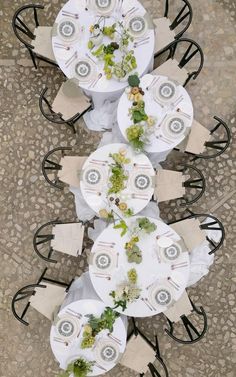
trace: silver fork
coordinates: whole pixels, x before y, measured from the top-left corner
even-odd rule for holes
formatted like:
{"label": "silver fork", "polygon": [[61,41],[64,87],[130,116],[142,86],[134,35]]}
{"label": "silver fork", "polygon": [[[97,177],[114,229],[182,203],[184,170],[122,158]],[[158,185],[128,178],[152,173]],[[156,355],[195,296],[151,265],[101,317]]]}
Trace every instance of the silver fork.
{"label": "silver fork", "polygon": [[152,312],[153,310],[153,309],[149,304],[144,298],[141,298],[141,299]]}
{"label": "silver fork", "polygon": [[99,74],[95,80],[89,85],[89,88],[93,87],[91,88],[93,88],[101,78],[102,77],[102,73],[99,73]]}
{"label": "silver fork", "polygon": [[181,262],[183,263],[179,263],[171,266],[171,268],[172,270],[185,267],[189,265],[188,264],[187,262]]}
{"label": "silver fork", "polygon": [[137,45],[146,41],[150,39],[149,35],[148,37],[144,38],[141,39],[136,41],[135,43],[134,41],[134,45]]}
{"label": "silver fork", "polygon": [[172,141],[171,141],[163,136],[161,135],[157,135],[156,138],[164,142],[165,143],[170,145],[171,143],[172,145]]}
{"label": "silver fork", "polygon": [[67,60],[65,64],[65,65],[67,69],[77,57],[78,55],[77,51],[75,51],[73,55]]}
{"label": "silver fork", "polygon": [[78,14],[66,11],[62,11],[62,15],[68,17],[76,19],[79,19],[79,15]]}
{"label": "silver fork", "polygon": [[146,87],[147,92],[149,90],[158,82],[159,78],[160,77],[154,77],[152,81],[149,85],[149,86]]}
{"label": "silver fork", "polygon": [[87,53],[85,53],[86,57],[91,60],[94,64],[96,64],[95,60]]}
{"label": "silver fork", "polygon": [[134,48],[137,48],[143,45],[145,45],[149,43],[149,40],[145,41],[143,43],[135,44],[134,43]]}

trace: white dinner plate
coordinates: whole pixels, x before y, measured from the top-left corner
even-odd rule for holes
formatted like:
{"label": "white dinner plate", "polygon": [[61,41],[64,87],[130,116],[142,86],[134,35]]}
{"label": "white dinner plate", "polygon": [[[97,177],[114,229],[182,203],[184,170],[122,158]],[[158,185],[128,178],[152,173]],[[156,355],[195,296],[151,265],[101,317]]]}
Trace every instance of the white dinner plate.
{"label": "white dinner plate", "polygon": [[92,165],[92,164],[83,170],[83,183],[89,188],[97,188],[97,189],[101,187],[105,184],[106,180],[106,175],[104,169],[97,165]]}
{"label": "white dinner plate", "polygon": [[150,301],[154,307],[161,306],[166,307],[170,305],[171,305],[173,299],[171,290],[167,287],[163,285],[156,284],[156,285],[150,287],[148,291],[148,297]]}
{"label": "white dinner plate", "polygon": [[167,262],[172,262],[179,258],[182,252],[182,250],[181,246],[177,243],[173,243],[173,244],[167,247],[160,247],[159,250],[160,255],[161,259],[162,259]]}
{"label": "white dinner plate", "polygon": [[100,272],[108,272],[112,270],[116,267],[117,257],[117,253],[112,248],[112,250],[105,247],[103,248],[101,247],[94,252],[96,253],[91,254],[91,259],[90,263],[93,267],[95,269]]}
{"label": "white dinner plate", "polygon": [[186,117],[179,115],[181,114],[176,113],[166,117],[166,118],[161,126],[161,129],[163,133],[167,138],[178,139],[185,135],[187,126],[187,121]]}
{"label": "white dinner plate", "polygon": [[146,33],[148,29],[148,25],[146,20],[143,16],[137,15],[132,15],[125,23],[125,27],[127,28],[130,35],[135,38],[139,37],[143,37]]}
{"label": "white dinner plate", "polygon": [[145,193],[151,190],[153,186],[153,176],[150,175],[148,169],[144,169],[140,170],[136,169],[130,173],[129,182],[128,180],[128,185],[131,191],[140,194]]}
{"label": "white dinner plate", "polygon": [[178,88],[174,81],[168,80],[166,80],[159,83],[159,82],[154,86],[153,91],[153,96],[156,101],[165,104],[174,102],[175,99],[178,94]]}
{"label": "white dinner plate", "polygon": [[72,76],[76,78],[81,82],[87,83],[92,81],[96,76],[96,68],[95,64],[90,61],[89,59],[84,58],[80,58],[76,60],[72,67]]}
{"label": "white dinner plate", "polygon": [[58,334],[61,338],[64,338],[68,340],[74,338],[78,333],[80,328],[80,324],[79,320],[68,315],[63,315],[57,322],[55,327]]}
{"label": "white dinner plate", "polygon": [[111,13],[114,9],[116,5],[117,1],[118,0],[90,0],[90,7],[96,12],[101,15],[107,15]]}
{"label": "white dinner plate", "polygon": [[73,19],[69,18],[63,18],[58,24],[57,29],[57,33],[60,38],[65,41],[73,41],[78,38],[79,30],[79,25],[78,21],[74,21]]}
{"label": "white dinner plate", "polygon": [[117,363],[118,360],[120,356],[120,350],[119,345],[115,342],[111,340],[100,340],[97,346],[95,346],[95,352],[94,350],[95,356],[95,360],[102,365],[113,364]]}

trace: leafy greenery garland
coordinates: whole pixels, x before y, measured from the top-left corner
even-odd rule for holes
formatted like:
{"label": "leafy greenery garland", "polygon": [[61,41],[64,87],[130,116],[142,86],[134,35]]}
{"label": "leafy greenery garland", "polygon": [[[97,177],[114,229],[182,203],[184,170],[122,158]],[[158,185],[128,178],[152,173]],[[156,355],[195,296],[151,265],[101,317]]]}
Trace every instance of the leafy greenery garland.
{"label": "leafy greenery garland", "polygon": [[139,88],[140,80],[137,75],[132,75],[128,77],[128,82],[131,88],[127,88],[126,91],[129,100],[132,101],[132,105],[129,109],[129,114],[133,123],[134,124],[126,129],[127,138],[130,143],[135,150],[139,151],[143,151],[145,144],[149,141],[145,131],[144,125],[145,123],[148,127],[152,127],[155,123],[155,119],[147,114],[145,110],[145,103],[143,99],[144,92],[140,86]]}

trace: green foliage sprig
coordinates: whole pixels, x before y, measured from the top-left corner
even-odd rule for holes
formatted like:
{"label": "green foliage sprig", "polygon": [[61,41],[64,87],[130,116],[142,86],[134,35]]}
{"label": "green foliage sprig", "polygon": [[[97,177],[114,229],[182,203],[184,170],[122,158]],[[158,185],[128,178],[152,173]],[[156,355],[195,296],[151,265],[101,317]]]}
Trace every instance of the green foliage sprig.
{"label": "green foliage sprig", "polygon": [[92,370],[93,362],[90,362],[81,357],[74,361],[68,364],[67,368],[64,372],[60,374],[60,377],[70,377],[70,376],[72,373],[74,377],[87,377],[88,373],[90,373]]}

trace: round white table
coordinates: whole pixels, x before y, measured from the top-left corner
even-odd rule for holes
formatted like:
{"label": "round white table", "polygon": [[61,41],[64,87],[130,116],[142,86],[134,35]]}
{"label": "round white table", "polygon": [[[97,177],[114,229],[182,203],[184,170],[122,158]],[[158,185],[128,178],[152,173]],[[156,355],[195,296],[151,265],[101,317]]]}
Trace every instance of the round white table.
{"label": "round white table", "polygon": [[[95,62],[96,77],[102,73],[102,77],[98,81],[95,86],[90,88],[88,83],[79,82],[80,86],[88,96],[92,97],[94,106],[94,110],[86,114],[84,118],[87,125],[90,129],[98,130],[102,130],[103,127],[110,128],[114,119],[113,102],[117,100],[127,85],[127,77],[124,82],[113,78],[109,80],[105,77],[103,70],[104,63],[98,60],[93,56],[88,48],[88,43],[90,35],[90,26],[94,24],[98,19],[98,12],[90,5],[93,1],[81,0],[69,0],[61,9],[56,19],[52,33],[52,46],[56,61],[67,78],[72,79],[76,78],[74,70],[76,59],[72,58],[77,51],[77,56]],[[125,24],[129,17],[129,13],[126,18],[121,15],[126,14],[131,8],[135,7],[136,11],[130,14],[147,17],[149,26],[144,38],[149,37],[147,43],[142,44],[138,47],[134,47],[135,40],[129,44],[129,50],[133,49],[137,63],[137,67],[134,71],[141,76],[152,69],[155,39],[153,23],[152,22],[143,6],[136,0],[125,0],[120,8],[120,1],[116,1],[116,5],[113,11],[105,17],[105,25],[110,26],[121,21]],[[64,19],[68,19],[77,25],[78,29],[78,37],[70,42],[62,40],[58,32],[58,26]],[[113,41],[105,36],[102,43],[108,44]],[[70,48],[67,50],[60,46],[62,45]]]}
{"label": "round white table", "polygon": [[[166,155],[184,139],[189,131],[193,121],[193,107],[191,99],[185,88],[173,81],[176,92],[173,98],[158,103],[155,97],[155,92],[160,90],[165,82],[171,83],[173,82],[164,76],[155,76],[147,74],[141,78],[140,87],[143,89],[144,93],[143,99],[145,103],[145,110],[148,115],[156,118],[156,123],[151,130],[149,137],[149,142],[145,146],[145,151],[148,153],[154,153],[158,158],[158,155]],[[127,94],[124,92],[119,101],[117,113],[118,124],[122,135],[127,141],[126,129],[133,124],[130,118],[128,110],[132,105],[132,101],[129,100]],[[179,117],[184,123],[185,131],[178,135],[169,136],[164,133],[163,129],[166,125],[167,121],[177,117]],[[152,86],[148,91],[147,88],[156,80],[156,84]]]}
{"label": "round white table", "polygon": [[[97,213],[102,209],[112,210],[120,216],[122,216],[122,213],[114,203],[117,197],[121,202],[127,203],[128,208],[132,210],[134,215],[144,209],[151,199],[154,192],[154,178],[155,172],[147,156],[143,154],[136,154],[130,146],[126,144],[117,144],[119,143],[106,145],[98,149],[89,156],[85,162],[82,169],[80,187],[84,199],[89,206]],[[130,163],[124,165],[124,169],[128,178],[125,182],[126,188],[119,193],[115,194],[112,193],[108,195],[108,190],[110,186],[109,179],[111,172],[110,164],[115,163],[109,155],[112,153],[116,153],[123,149],[126,151],[126,158],[130,158]],[[113,201],[109,200],[113,197]]]}
{"label": "round white table", "polygon": [[[127,232],[122,238],[120,229],[114,229],[112,224],[107,227],[97,238],[91,251],[89,272],[93,286],[100,298],[105,302],[107,306],[114,307],[113,299],[110,295],[120,284],[127,280],[127,273],[131,268],[135,268],[138,276],[137,284],[141,291],[140,297],[131,303],[128,303],[127,308],[123,311],[119,306],[115,310],[128,316],[141,317],[146,317],[155,315],[166,310],[171,305],[179,299],[187,285],[189,274],[189,255],[187,250],[183,247],[181,252],[176,260],[168,261],[160,256],[157,246],[157,236],[165,235],[171,238],[175,242],[180,240],[178,234],[162,221],[157,219],[149,218],[150,221],[156,224],[157,228],[153,233],[142,235],[138,244],[142,252],[142,262],[139,264],[128,262],[124,245],[130,240],[130,236]],[[111,259],[111,264],[107,273],[105,269],[98,274],[98,268],[96,264],[96,254],[102,251],[107,252]],[[168,291],[172,301],[167,305],[160,305],[153,302],[153,297],[160,288]],[[136,216],[127,221],[129,228],[138,217]]]}
{"label": "round white table", "polygon": [[[82,357],[90,361],[96,361],[96,348],[103,342],[110,342],[110,338],[108,336],[108,330],[102,330],[96,337],[95,347],[91,348],[83,349],[80,348],[83,330],[82,326],[86,324],[88,319],[85,315],[92,314],[95,316],[100,316],[105,309],[105,305],[98,297],[91,283],[88,272],[83,274],[80,278],[74,281],[55,321],[51,328],[50,337],[50,342],[53,354],[59,362],[62,369],[66,369],[67,364],[79,357]],[[127,330],[127,317],[121,316],[115,320],[112,336],[120,340],[120,345],[115,341],[115,348],[119,351],[120,355],[124,352],[126,344]],[[78,331],[79,335],[67,341],[68,345],[65,344],[66,339],[58,334],[55,322],[56,322],[63,318],[68,318],[78,324]],[[98,362],[93,367],[93,371],[87,376],[96,376],[102,374],[111,369],[117,364],[118,360],[114,363],[104,363]],[[78,313],[82,315],[82,317],[78,319]],[[97,364],[98,363],[102,368],[98,367]]]}

